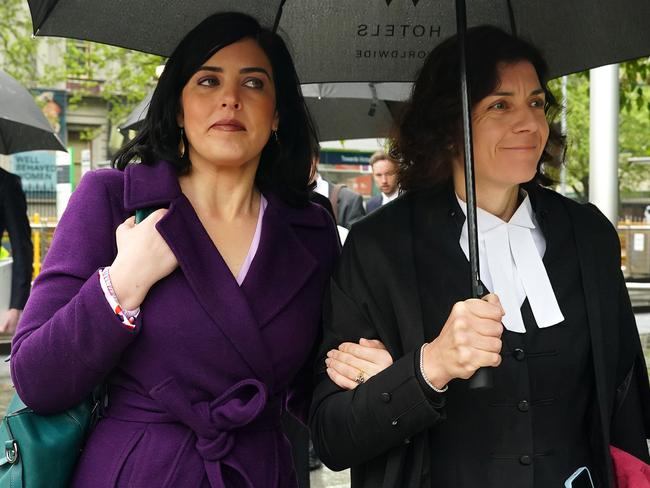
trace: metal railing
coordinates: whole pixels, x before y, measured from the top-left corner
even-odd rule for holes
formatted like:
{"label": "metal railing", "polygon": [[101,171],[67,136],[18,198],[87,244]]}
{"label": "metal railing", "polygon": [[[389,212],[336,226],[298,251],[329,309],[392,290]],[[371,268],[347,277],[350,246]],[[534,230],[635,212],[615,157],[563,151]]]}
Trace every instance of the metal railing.
{"label": "metal railing", "polygon": [[25,192],[26,199],[27,203],[28,215],[33,216],[34,214],[38,214],[42,220],[46,220],[57,219],[56,191],[36,191],[30,190]]}

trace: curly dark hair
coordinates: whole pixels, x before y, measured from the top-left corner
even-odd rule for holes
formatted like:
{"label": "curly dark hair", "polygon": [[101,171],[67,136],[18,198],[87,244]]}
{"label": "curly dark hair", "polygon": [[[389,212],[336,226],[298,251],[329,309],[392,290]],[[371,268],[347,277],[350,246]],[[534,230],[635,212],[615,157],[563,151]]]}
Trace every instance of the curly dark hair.
{"label": "curly dark hair", "polygon": [[[252,17],[239,13],[220,13],[207,18],[192,30],[178,45],[169,59],[153,93],[147,115],[137,136],[122,147],[113,159],[113,166],[123,170],[129,163],[151,164],[161,158],[173,164],[180,176],[189,172],[191,165],[187,150],[182,158],[179,152],[181,133],[177,123],[182,90],[191,77],[216,51],[243,39],[254,39],[269,58],[273,72],[276,95],[276,107],[280,121],[276,139],[272,136],[263,149],[255,180],[256,185],[261,192],[270,191],[292,205],[307,205],[313,172],[312,161],[318,152],[318,137],[302,95],[299,81],[292,58],[282,38],[275,33],[263,27]],[[185,148],[189,144],[184,136]]]}
{"label": "curly dark hair", "polygon": [[[400,162],[399,177],[400,187],[405,190],[435,186],[450,180],[452,173],[452,162],[462,151],[462,122],[459,61],[457,37],[453,36],[437,46],[428,56],[415,81],[411,97],[401,116],[396,133],[391,142],[391,154]],[[478,26],[467,30],[466,43],[468,81],[472,106],[494,91],[499,85],[498,65],[527,61],[533,65],[545,93],[546,101],[544,109],[550,128],[549,137],[537,167],[537,171],[533,180],[546,186],[554,182],[544,171],[544,167],[559,167],[564,159],[564,138],[552,122],[559,111],[559,104],[547,86],[547,65],[539,51],[529,43],[492,26]]]}

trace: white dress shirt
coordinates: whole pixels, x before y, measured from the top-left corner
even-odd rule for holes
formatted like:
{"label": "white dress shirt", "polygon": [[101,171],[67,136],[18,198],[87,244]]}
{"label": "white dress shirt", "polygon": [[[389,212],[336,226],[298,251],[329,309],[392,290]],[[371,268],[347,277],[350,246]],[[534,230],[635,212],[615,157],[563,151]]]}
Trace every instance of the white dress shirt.
{"label": "white dress shirt", "polygon": [[329,183],[322,178],[320,174],[316,174],[316,187],[314,190],[318,193],[325,197],[329,198]]}
{"label": "white dress shirt", "polygon": [[[506,222],[484,210],[477,208],[477,214],[480,274],[481,280],[486,287],[498,296],[505,313],[502,321],[505,328],[511,331],[522,333],[526,331],[521,312],[521,306],[527,296],[538,327],[543,328],[558,324],[564,320],[542,259],[546,248],[545,238],[537,225],[528,194],[524,199],[510,220]],[[460,241],[461,248],[469,260],[467,218],[461,232]],[[466,203],[457,197],[462,210],[466,213]]]}
{"label": "white dress shirt", "polygon": [[381,204],[382,206],[397,198],[399,195],[399,190],[395,190],[391,195],[387,195],[383,193],[381,193],[382,197],[382,201]]}

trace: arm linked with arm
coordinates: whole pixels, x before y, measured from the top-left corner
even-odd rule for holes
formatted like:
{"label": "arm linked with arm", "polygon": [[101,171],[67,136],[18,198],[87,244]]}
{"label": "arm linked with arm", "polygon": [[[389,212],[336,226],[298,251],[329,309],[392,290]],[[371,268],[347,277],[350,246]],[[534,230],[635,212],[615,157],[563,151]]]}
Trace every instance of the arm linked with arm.
{"label": "arm linked with arm", "polygon": [[338,470],[363,463],[403,443],[412,436],[433,425],[442,418],[441,412],[423,388],[416,374],[416,351],[411,351],[400,357],[395,357],[395,351],[390,351],[395,360],[393,364],[353,390],[344,390],[335,385],[326,374],[324,361],[328,350],[335,348],[342,342],[358,342],[359,338],[379,339],[386,344],[390,343],[379,331],[369,310],[376,306],[372,301],[362,263],[362,259],[356,248],[355,232],[352,230],[326,297],[324,309],[324,338],[316,368],[316,385],[310,423],[314,445],[321,458],[330,468]]}

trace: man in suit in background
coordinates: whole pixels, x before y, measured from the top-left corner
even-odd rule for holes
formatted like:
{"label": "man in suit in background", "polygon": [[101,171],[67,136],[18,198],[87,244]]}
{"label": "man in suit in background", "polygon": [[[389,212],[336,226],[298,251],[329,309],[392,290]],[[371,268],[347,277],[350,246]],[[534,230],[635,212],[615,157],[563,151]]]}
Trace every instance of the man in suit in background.
{"label": "man in suit in background", "polygon": [[334,213],[336,217],[336,224],[349,230],[352,224],[363,217],[366,213],[363,204],[363,197],[359,194],[342,185],[333,184],[323,179],[321,175],[317,172],[316,177],[316,192],[330,199]]}
{"label": "man in suit in background", "polygon": [[0,314],[0,332],[9,333],[14,332],[30,292],[32,274],[33,270],[33,247],[31,239],[31,230],[27,214],[26,200],[19,177],[0,168],[0,238],[7,231],[10,239],[13,262],[12,268],[11,293],[9,308],[4,317]]}
{"label": "man in suit in background", "polygon": [[373,175],[376,185],[379,189],[381,193],[368,200],[366,208],[368,214],[397,197],[399,193],[397,174],[398,167],[396,162],[386,153],[382,151],[377,151],[371,156],[370,163],[372,167]]}

